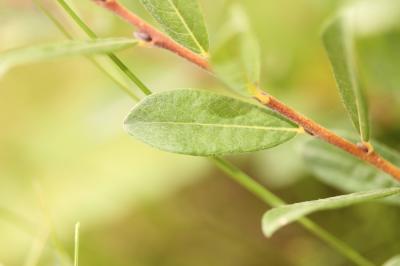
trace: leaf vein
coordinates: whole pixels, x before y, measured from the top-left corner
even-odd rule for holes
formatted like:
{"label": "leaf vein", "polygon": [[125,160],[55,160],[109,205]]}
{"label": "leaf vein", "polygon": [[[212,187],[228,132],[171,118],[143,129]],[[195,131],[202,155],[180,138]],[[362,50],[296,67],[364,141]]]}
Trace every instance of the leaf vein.
{"label": "leaf vein", "polygon": [[187,24],[180,11],[176,5],[174,4],[172,0],[167,0],[175,11],[178,17],[181,21],[183,25],[186,29],[188,31],[189,35],[193,40],[194,42],[201,52],[201,54],[206,55],[207,53],[200,43],[199,42],[190,28]]}
{"label": "leaf vein", "polygon": [[135,123],[146,124],[158,124],[173,125],[194,126],[210,127],[225,128],[233,128],[252,129],[270,131],[281,131],[294,132],[298,132],[299,130],[298,128],[280,127],[255,126],[249,125],[226,124],[216,124],[208,123],[186,122],[177,122],[157,121],[140,121],[142,122],[137,122]]}

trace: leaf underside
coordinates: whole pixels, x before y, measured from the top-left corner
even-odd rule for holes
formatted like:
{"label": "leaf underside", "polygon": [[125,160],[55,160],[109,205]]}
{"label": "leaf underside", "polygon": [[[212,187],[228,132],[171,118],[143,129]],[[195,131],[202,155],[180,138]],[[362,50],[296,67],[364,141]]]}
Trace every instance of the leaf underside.
{"label": "leaf underside", "polygon": [[298,203],[275,208],[265,213],[262,220],[262,226],[264,234],[269,237],[279,229],[286,225],[314,212],[335,209],[341,208],[369,201],[391,196],[400,193],[400,188],[389,188],[370,191],[367,191],[344,195],[323,199]]}
{"label": "leaf underside", "polygon": [[65,41],[61,42],[16,49],[4,52],[0,54],[0,74],[4,73],[13,67],[20,65],[51,59],[70,56],[83,55],[103,54],[113,52],[127,48],[136,44],[137,40],[126,38],[110,38],[108,39],[85,40],[81,41]]}
{"label": "leaf underside", "polygon": [[336,81],[342,100],[349,115],[355,127],[361,136],[362,141],[367,142],[369,141],[370,134],[368,113],[368,109],[358,72],[355,56],[354,46],[355,36],[352,20],[353,13],[345,13],[331,21],[325,29],[323,33],[323,40],[326,51],[330,60]]}
{"label": "leaf underside", "polygon": [[209,156],[229,154],[235,154],[265,149],[273,147],[289,140],[297,134],[298,130],[295,125],[270,111],[255,105],[233,98],[202,90],[186,89],[180,89],[156,94],[147,97],[134,108],[125,120],[125,128],[131,135],[144,142],[159,149],[176,153],[201,156]]}
{"label": "leaf underside", "polygon": [[207,30],[201,10],[197,0],[141,0],[142,4],[164,29],[169,36],[182,45],[191,50],[206,57],[209,47]]}
{"label": "leaf underside", "polygon": [[[396,182],[392,177],[373,166],[327,143],[317,140],[310,140],[304,144],[301,150],[308,169],[314,173],[318,179],[327,184],[346,192],[353,192],[398,186],[400,182]],[[373,141],[373,145],[376,151],[389,161],[396,165],[400,165],[400,154],[381,144]],[[357,140],[357,135],[346,133],[342,133],[346,138],[353,142]],[[400,204],[400,197],[393,197],[386,199],[383,201]]]}
{"label": "leaf underside", "polygon": [[219,44],[212,54],[211,59],[213,69],[219,79],[236,92],[244,96],[252,95],[253,90],[260,84],[260,70],[261,66],[260,59],[260,48],[257,40],[251,30],[247,16],[240,6],[234,6],[231,11],[230,17],[222,28],[220,36]]}

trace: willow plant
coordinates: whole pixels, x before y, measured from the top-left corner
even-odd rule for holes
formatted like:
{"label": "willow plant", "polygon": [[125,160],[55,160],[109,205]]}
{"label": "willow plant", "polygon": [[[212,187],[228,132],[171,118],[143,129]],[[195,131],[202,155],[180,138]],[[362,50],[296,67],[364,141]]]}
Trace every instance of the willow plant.
{"label": "willow plant", "polygon": [[[38,1],[37,2],[51,19],[70,40],[64,42],[8,51],[0,55],[0,69],[3,74],[9,69],[20,64],[62,56],[106,54],[117,69],[121,70],[138,88],[145,96],[142,100],[125,85],[121,83],[98,62],[91,59],[103,72],[119,84],[137,103],[125,119],[124,128],[133,137],[157,149],[186,155],[208,157],[219,168],[239,184],[273,207],[262,218],[262,230],[267,237],[271,237],[277,230],[292,222],[296,221],[357,265],[375,265],[343,242],[305,217],[313,212],[344,207],[378,199],[383,203],[399,204],[400,158],[397,152],[371,139],[369,115],[365,93],[357,64],[357,53],[354,44],[358,35],[356,12],[353,8],[345,9],[325,24],[323,29],[322,40],[334,74],[339,92],[355,131],[338,134],[307,117],[276,98],[260,85],[260,46],[245,14],[239,6],[233,6],[220,40],[210,53],[207,27],[199,3],[195,0],[139,0],[161,27],[161,31],[115,0],[94,0],[97,5],[110,11],[134,26],[136,30],[133,38],[118,38],[100,39],[64,0],[57,0],[61,7],[88,36],[89,40],[74,40],[58,19]],[[350,194],[330,198],[287,205],[279,198],[222,157],[228,155],[252,152],[272,148],[301,135],[307,135],[309,139],[302,149],[308,168],[323,181]],[[233,93],[219,94],[206,89],[181,88],[162,92],[155,92],[147,87],[113,52],[132,46],[161,48],[180,56],[190,64],[194,64],[222,82]]]}

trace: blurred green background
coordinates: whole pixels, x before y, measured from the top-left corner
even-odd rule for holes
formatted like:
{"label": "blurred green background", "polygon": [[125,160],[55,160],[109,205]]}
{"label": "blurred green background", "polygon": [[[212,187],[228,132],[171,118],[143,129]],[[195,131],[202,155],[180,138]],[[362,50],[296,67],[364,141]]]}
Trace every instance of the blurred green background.
{"label": "blurred green background", "polygon": [[[81,222],[80,265],[211,265],[308,265],[350,265],[343,257],[297,225],[288,226],[271,239],[263,238],[260,227],[260,219],[267,207],[216,169],[207,159],[170,154],[153,149],[128,136],[122,129],[122,120],[135,103],[85,58],[70,58],[18,67],[0,79],[0,265],[68,265],[73,255],[74,224]],[[340,100],[320,39],[321,26],[328,18],[353,1],[323,0],[246,0],[241,2],[249,16],[262,47],[263,85],[269,92],[330,128],[352,129]],[[366,14],[366,34],[359,41],[360,64],[367,84],[374,138],[400,150],[400,10],[390,4],[395,1],[379,1],[385,8]],[[400,213],[398,207],[369,203],[355,207],[312,215],[314,220],[379,265],[400,250]],[[290,203],[336,195],[341,193],[321,183],[308,173],[298,152],[298,144],[309,137],[301,137],[275,149],[230,158],[244,170]],[[157,49],[135,48],[118,53],[130,67],[154,91],[186,87],[222,90],[223,86],[212,77],[173,55]],[[28,0],[0,0],[0,50],[65,39],[56,27]],[[133,29],[127,24],[88,1],[69,0],[70,4],[101,37],[131,36]],[[211,37],[211,47],[231,1],[217,0],[201,0]],[[75,36],[84,37],[53,0],[46,4]],[[122,2],[152,22],[137,0],[126,0]]]}

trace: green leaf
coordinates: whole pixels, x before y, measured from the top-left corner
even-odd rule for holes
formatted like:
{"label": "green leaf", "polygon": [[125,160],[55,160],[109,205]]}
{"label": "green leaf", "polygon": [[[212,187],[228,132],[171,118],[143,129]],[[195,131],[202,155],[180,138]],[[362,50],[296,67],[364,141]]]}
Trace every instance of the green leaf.
{"label": "green leaf", "polygon": [[255,37],[250,28],[249,22],[245,13],[239,6],[234,6],[231,11],[230,19],[228,21],[221,30],[222,33],[219,42],[220,43],[217,48],[212,54],[211,60],[213,68],[218,78],[220,78],[229,87],[238,93],[247,96],[252,94],[254,88],[258,87],[260,80],[260,70],[261,66],[260,59],[260,48],[256,38]]}
{"label": "green leaf", "polygon": [[35,46],[15,49],[0,53],[0,74],[4,73],[13,67],[20,65],[56,58],[78,55],[88,55],[108,53],[126,48],[136,44],[138,42],[134,39],[122,38],[111,38],[109,39],[86,40],[82,41],[67,41],[56,43]]}
{"label": "green leaf", "polygon": [[399,89],[400,79],[399,71],[400,67],[400,55],[399,51],[400,43],[400,28],[391,30],[376,36],[360,39],[358,43],[359,51],[364,63],[363,65],[366,75],[374,88],[380,88],[384,89],[397,90]]}
{"label": "green leaf", "polygon": [[191,50],[204,56],[208,56],[208,50],[209,46],[208,39],[208,35],[201,10],[197,0],[141,0],[142,3],[151,15],[157,20],[167,33],[170,36],[176,41]]}
{"label": "green leaf", "polygon": [[400,43],[400,1],[396,0],[381,0],[379,1],[357,1],[349,7],[357,11],[356,27],[358,35],[357,45],[357,49],[362,65],[363,74],[372,88],[377,88],[399,90],[400,78],[399,72],[400,66],[400,55],[399,51]]}
{"label": "green leaf", "polygon": [[274,208],[265,213],[262,219],[262,227],[264,234],[268,237],[272,236],[273,233],[284,226],[314,212],[328,210],[341,208],[369,201],[388,197],[400,193],[400,188],[388,188],[386,189],[381,189],[377,190],[360,192],[351,194],[338,196],[329,198],[312,201],[303,202]]}
{"label": "green leaf", "polygon": [[396,255],[396,256],[392,258],[382,265],[385,266],[400,266],[400,255]]}
{"label": "green leaf", "polygon": [[366,103],[365,96],[361,87],[358,71],[355,58],[354,43],[355,34],[353,28],[353,12],[346,12],[332,21],[325,29],[323,35],[323,41],[332,66],[341,97],[346,108],[354,125],[360,134],[363,142],[368,142],[370,133],[369,128],[368,108]]}
{"label": "green leaf", "polygon": [[[392,187],[400,185],[392,177],[369,164],[331,145],[319,140],[310,140],[303,145],[301,149],[308,169],[314,173],[321,181],[327,184],[346,192],[353,192]],[[396,165],[400,165],[400,154],[383,145],[373,141],[374,149],[386,159],[390,161]],[[351,134],[345,133],[344,136],[351,141],[356,141],[358,137]],[[384,201],[400,204],[400,197],[394,197]]]}
{"label": "green leaf", "polygon": [[363,76],[368,80],[369,87],[389,89],[397,89],[400,82],[400,75],[397,74],[400,67],[400,53],[398,53],[400,42],[400,1],[396,0],[381,0],[379,1],[352,1],[343,12],[353,14],[352,19],[353,28],[357,41],[357,46],[356,48],[360,64],[360,73],[362,69]]}
{"label": "green leaf", "polygon": [[273,147],[289,140],[297,134],[298,128],[292,123],[282,118],[273,112],[266,109],[237,99],[202,90],[184,89],[170,91],[154,94],[147,97],[134,108],[125,120],[125,128],[132,135],[138,139],[154,147],[170,152],[201,156],[209,156],[241,153],[265,149]]}

